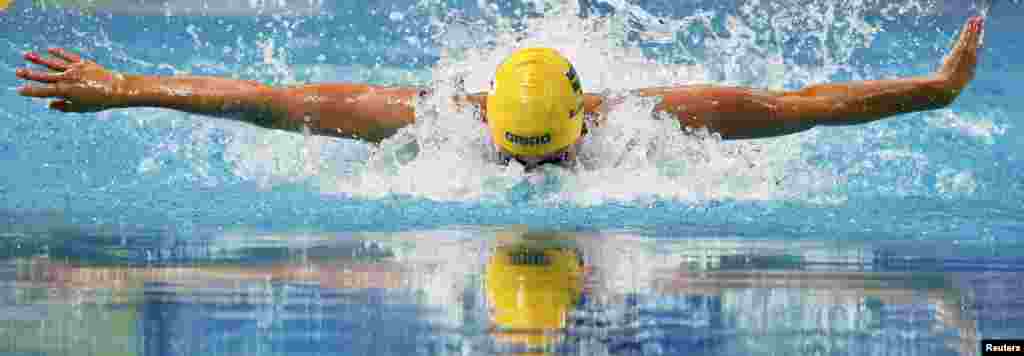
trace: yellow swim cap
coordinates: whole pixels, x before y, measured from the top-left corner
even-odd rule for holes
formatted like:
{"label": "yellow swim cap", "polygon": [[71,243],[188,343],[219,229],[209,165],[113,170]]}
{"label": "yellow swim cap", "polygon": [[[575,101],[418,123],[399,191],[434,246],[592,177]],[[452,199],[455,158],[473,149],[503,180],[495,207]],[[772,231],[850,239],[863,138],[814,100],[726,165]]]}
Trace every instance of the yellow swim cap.
{"label": "yellow swim cap", "polygon": [[494,141],[505,150],[514,154],[539,156],[559,150],[575,142],[581,134],[583,126],[583,94],[578,75],[569,61],[554,49],[546,48],[525,48],[517,51],[507,58],[497,69],[487,101],[487,119]]}

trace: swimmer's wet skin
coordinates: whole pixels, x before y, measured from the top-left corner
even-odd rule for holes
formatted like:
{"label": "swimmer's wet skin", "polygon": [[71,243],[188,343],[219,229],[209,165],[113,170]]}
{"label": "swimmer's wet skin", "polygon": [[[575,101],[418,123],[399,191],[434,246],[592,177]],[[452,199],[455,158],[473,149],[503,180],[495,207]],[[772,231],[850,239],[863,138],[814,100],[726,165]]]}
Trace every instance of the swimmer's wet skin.
{"label": "swimmer's wet skin", "polygon": [[[328,83],[274,88],[256,82],[214,77],[129,75],[115,72],[64,49],[52,48],[48,58],[32,52],[23,55],[27,61],[46,67],[47,71],[19,68],[15,74],[20,78],[36,82],[19,88],[19,94],[30,97],[57,98],[48,105],[57,111],[82,113],[133,107],[158,107],[242,121],[267,128],[297,131],[306,125],[316,134],[379,142],[415,120],[414,103],[417,97],[431,94],[425,88],[389,87],[350,83]],[[729,140],[772,137],[800,132],[816,126],[849,125],[867,123],[900,114],[941,108],[950,105],[974,77],[984,20],[976,16],[965,23],[956,42],[937,71],[927,76],[897,79],[820,84],[793,91],[771,91],[748,88],[701,85],[637,89],[636,95],[661,97],[654,110],[671,114],[686,128],[705,128]],[[584,94],[580,78],[567,59],[551,48],[525,48],[514,53],[499,66],[490,92],[453,97],[456,104],[477,106],[487,122],[497,150],[506,161],[517,160],[529,169],[543,163],[574,162],[585,118],[599,126],[615,102],[598,94]]]}

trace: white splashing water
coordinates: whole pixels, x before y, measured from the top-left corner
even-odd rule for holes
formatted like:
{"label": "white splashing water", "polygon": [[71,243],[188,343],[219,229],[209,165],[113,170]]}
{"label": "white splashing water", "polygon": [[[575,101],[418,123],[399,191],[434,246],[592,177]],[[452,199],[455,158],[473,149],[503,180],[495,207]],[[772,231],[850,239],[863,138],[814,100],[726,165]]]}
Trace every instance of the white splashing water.
{"label": "white splashing water", "polygon": [[[980,140],[986,144],[991,145],[995,143],[995,138],[1005,134],[1009,125],[998,123],[992,119],[996,117],[1003,118],[1006,116],[1005,112],[999,111],[986,112],[984,116],[971,113],[958,113],[948,109],[936,111],[935,115],[931,115],[926,118],[926,122],[932,127],[951,130],[965,136],[974,138]],[[1005,119],[1000,121],[1010,121]]]}
{"label": "white splashing water", "polygon": [[[794,199],[828,204],[844,200],[840,188],[845,178],[830,168],[809,163],[807,148],[819,143],[819,131],[766,140],[722,142],[711,134],[681,130],[677,122],[650,114],[656,101],[624,95],[634,88],[703,83],[742,85],[779,89],[826,81],[838,72],[860,74],[848,65],[855,49],[868,46],[880,29],[866,22],[865,8],[877,8],[881,1],[797,1],[767,2],[748,0],[736,14],[699,13],[680,19],[666,19],[677,38],[686,38],[690,31],[706,31],[704,59],[692,53],[684,39],[667,58],[654,59],[626,39],[632,30],[618,14],[603,18],[579,19],[573,4],[546,3],[546,15],[527,19],[525,31],[513,31],[510,19],[495,17],[481,23],[432,21],[447,38],[439,38],[441,59],[428,73],[404,73],[404,77],[431,77],[434,94],[417,104],[417,122],[376,146],[349,141],[274,133],[256,134],[241,132],[226,144],[225,158],[233,164],[234,173],[269,186],[280,182],[311,181],[326,194],[340,194],[373,199],[395,195],[446,201],[515,202],[525,200],[534,204],[567,203],[589,205],[617,201],[633,202],[666,199],[692,201],[727,199],[748,200]],[[478,113],[453,109],[449,98],[461,90],[454,83],[463,81],[467,92],[484,91],[500,61],[517,49],[530,46],[554,47],[570,59],[580,74],[586,91],[623,95],[625,101],[613,110],[606,125],[593,129],[583,143],[583,169],[575,172],[553,167],[527,174],[517,165],[504,166],[493,163],[491,143],[484,124],[477,119]],[[930,124],[984,137],[1002,133],[999,125],[960,127],[961,119],[936,119]],[[971,173],[942,172],[942,191],[973,192]],[[287,57],[284,48],[267,52],[274,73],[288,82],[295,72],[281,68]],[[817,62],[803,65],[786,58],[792,52],[808,51]],[[718,17],[725,18],[725,32],[711,27]],[[912,12],[925,9],[918,2],[899,11]],[[340,77],[362,78],[366,68]],[[328,71],[348,71],[339,67],[318,67]],[[689,64],[674,64],[672,59],[685,59]],[[419,6],[439,7],[444,5],[426,3]]]}
{"label": "white splashing water", "polygon": [[797,136],[768,141],[723,142],[705,133],[683,131],[677,122],[650,114],[657,101],[626,96],[624,103],[614,108],[606,125],[593,129],[584,142],[582,152],[583,169],[576,172],[552,167],[526,175],[518,165],[500,166],[487,159],[492,148],[484,125],[477,120],[475,112],[457,112],[449,105],[448,98],[458,90],[452,83],[463,78],[468,92],[484,91],[498,63],[518,48],[533,46],[554,47],[574,62],[589,92],[623,93],[634,88],[710,82],[704,66],[660,63],[645,56],[639,48],[624,45],[622,28],[609,18],[585,19],[560,14],[577,12],[571,7],[550,6],[549,15],[528,20],[527,31],[497,31],[491,42],[499,45],[485,48],[449,48],[433,70],[435,95],[421,104],[417,123],[375,148],[365,168],[352,177],[321,179],[321,186],[325,191],[375,197],[391,194],[408,195],[438,200],[467,200],[482,199],[501,202],[512,199],[510,192],[524,190],[535,192],[528,200],[538,203],[570,202],[585,205],[608,202],[659,199],[699,200],[712,199],[777,199],[827,192],[841,179],[804,163],[800,158],[802,138]]}

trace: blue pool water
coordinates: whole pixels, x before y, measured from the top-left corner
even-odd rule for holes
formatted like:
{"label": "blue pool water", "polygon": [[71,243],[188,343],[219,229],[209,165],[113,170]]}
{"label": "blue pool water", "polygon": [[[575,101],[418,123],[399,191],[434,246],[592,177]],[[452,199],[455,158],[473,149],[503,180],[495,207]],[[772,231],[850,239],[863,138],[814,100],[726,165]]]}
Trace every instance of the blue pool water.
{"label": "blue pool water", "polygon": [[[0,16],[0,144],[0,350],[24,354],[232,355],[237,354],[468,354],[534,351],[581,354],[946,354],[973,353],[979,339],[1024,337],[1024,308],[1017,296],[1024,255],[1018,236],[1024,233],[1024,135],[1020,122],[1023,72],[1017,63],[1024,12],[1016,2],[828,0],[499,2],[384,0],[355,5],[345,1],[257,2],[229,5],[185,1],[157,4],[131,0],[111,0],[72,10],[46,2],[17,1]],[[469,113],[453,112],[442,97],[460,90],[483,90],[495,65],[517,45],[555,46],[573,60],[588,92],[613,92],[648,86],[707,83],[790,89],[821,82],[923,75],[934,69],[966,17],[982,12],[989,17],[977,78],[951,108],[907,115],[861,126],[822,128],[771,140],[720,142],[711,137],[691,136],[647,114],[653,103],[630,97],[583,146],[593,166],[577,174],[550,168],[537,177],[487,162],[480,152],[488,145],[482,125]],[[430,86],[439,94],[420,107],[417,124],[376,147],[354,141],[263,130],[229,121],[148,108],[61,115],[15,93],[22,52],[63,46],[118,71],[156,75],[217,75],[281,85],[329,81]],[[582,251],[586,288],[557,333],[520,338],[489,332],[497,321],[483,282],[491,256],[501,255],[499,236],[520,236],[524,231],[552,233]]]}

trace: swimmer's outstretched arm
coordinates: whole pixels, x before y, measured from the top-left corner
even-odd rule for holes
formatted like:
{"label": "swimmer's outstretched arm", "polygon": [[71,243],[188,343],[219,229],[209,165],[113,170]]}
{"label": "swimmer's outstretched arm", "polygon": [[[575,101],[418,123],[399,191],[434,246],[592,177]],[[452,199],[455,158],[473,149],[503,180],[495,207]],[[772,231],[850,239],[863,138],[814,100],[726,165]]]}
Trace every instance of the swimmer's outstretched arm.
{"label": "swimmer's outstretched arm", "polygon": [[983,18],[975,17],[967,21],[958,39],[937,72],[927,76],[910,78],[814,85],[797,91],[776,92],[734,87],[694,86],[640,89],[638,94],[646,96],[659,96],[663,98],[655,110],[673,114],[685,127],[698,128],[705,127],[727,139],[736,139],[770,137],[800,132],[819,125],[851,125],[871,122],[898,114],[935,109],[950,105],[974,76],[978,49],[983,29]]}
{"label": "swimmer's outstretched arm", "polygon": [[[281,88],[263,85],[255,82],[211,77],[174,76],[170,77],[127,75],[111,71],[62,49],[50,49],[51,59],[30,52],[24,56],[29,61],[49,68],[49,72],[21,68],[16,73],[17,77],[44,84],[26,85],[19,89],[20,95],[44,98],[58,98],[49,107],[62,112],[94,112],[116,108],[139,107],[159,107],[218,117],[236,119],[266,128],[298,130],[307,124],[316,134],[355,138],[374,142],[384,139],[415,120],[414,100],[427,91],[410,87],[381,87],[362,84],[320,84]],[[939,108],[950,105],[973,77],[983,24],[979,17],[967,22],[958,40],[938,72],[925,77],[817,85],[791,92],[776,92],[743,88],[704,86],[640,89],[640,95],[664,97],[656,109],[673,114],[686,127],[698,128],[705,127],[729,139],[770,137],[799,132],[818,125],[848,125],[870,122],[898,114]],[[599,117],[610,108],[611,102],[598,95],[586,95],[585,109]],[[475,104],[484,114],[486,94],[473,94],[454,98],[456,102]]]}
{"label": "swimmer's outstretched arm", "polygon": [[316,134],[360,139],[375,142],[391,135],[400,128],[413,122],[415,117],[413,103],[417,96],[426,93],[420,89],[409,87],[381,87],[362,84],[318,84],[289,87],[271,87],[256,82],[213,77],[181,76],[148,76],[117,73],[64,49],[53,48],[48,51],[53,57],[44,57],[35,53],[25,53],[25,60],[47,67],[49,71],[17,69],[16,76],[38,83],[19,87],[19,94],[30,97],[57,98],[48,105],[58,111],[83,113],[130,107],[157,107],[242,121],[266,128],[299,131],[305,124]]}

